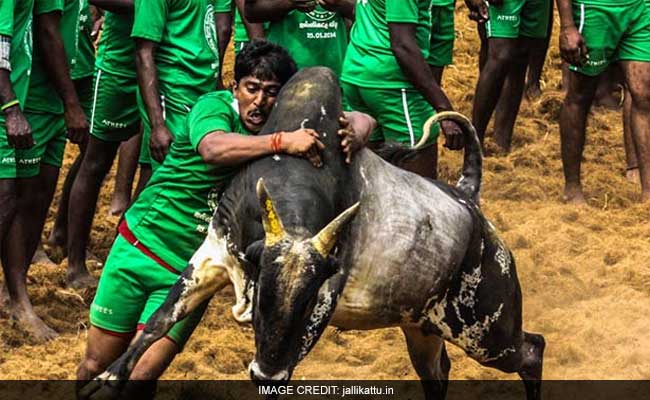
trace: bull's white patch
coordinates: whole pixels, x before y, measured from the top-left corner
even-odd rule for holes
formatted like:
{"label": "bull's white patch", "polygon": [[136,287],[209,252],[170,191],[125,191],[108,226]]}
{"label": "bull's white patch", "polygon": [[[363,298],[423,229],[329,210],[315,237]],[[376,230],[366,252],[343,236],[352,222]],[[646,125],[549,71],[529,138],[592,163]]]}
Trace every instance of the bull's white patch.
{"label": "bull's white patch", "polygon": [[[450,341],[463,349],[472,357],[481,362],[492,361],[494,357],[490,358],[488,349],[481,347],[481,343],[493,324],[500,318],[503,308],[503,304],[491,315],[486,315],[482,321],[476,320],[470,324],[462,320],[461,332],[455,336],[450,327],[445,320],[446,314],[445,310],[448,304],[447,294],[445,297],[438,302],[434,303],[422,318],[421,323],[427,320],[439,329],[443,338]],[[474,273],[469,275],[468,282],[474,282]],[[504,349],[497,358],[508,353]],[[458,301],[458,299],[452,299],[452,306],[454,301]]]}
{"label": "bull's white patch", "polygon": [[333,291],[326,291],[323,295],[322,301],[319,302],[314,308],[310,316],[309,322],[306,328],[306,332],[302,337],[302,344],[299,356],[299,360],[303,359],[307,354],[313,345],[318,333],[318,329],[322,324],[325,317],[331,312],[333,305]]}
{"label": "bull's white patch", "polygon": [[502,275],[510,276],[510,266],[512,261],[510,254],[503,246],[504,245],[499,244],[495,255],[495,259],[500,266]]}
{"label": "bull's white patch", "polygon": [[[172,318],[177,320],[196,307],[202,302],[214,294],[218,288],[225,286],[228,280],[233,284],[238,305],[245,299],[245,282],[243,269],[237,258],[229,250],[232,246],[229,242],[229,236],[218,235],[212,225],[210,225],[207,236],[200,248],[195,252],[190,261],[193,268],[191,277],[182,277],[183,287],[180,297],[173,309]],[[236,320],[239,315],[235,314]]]}
{"label": "bull's white patch", "polygon": [[308,120],[310,119],[307,118],[303,119],[303,120],[300,125],[301,129],[305,129],[306,124],[310,121]]}
{"label": "bull's white patch", "polygon": [[275,162],[276,160],[276,162],[281,160],[281,157],[277,154],[275,154],[272,158]]}
{"label": "bull's white patch", "polygon": [[321,106],[321,115],[324,117],[328,116],[327,115],[327,113],[325,108],[322,104]]}

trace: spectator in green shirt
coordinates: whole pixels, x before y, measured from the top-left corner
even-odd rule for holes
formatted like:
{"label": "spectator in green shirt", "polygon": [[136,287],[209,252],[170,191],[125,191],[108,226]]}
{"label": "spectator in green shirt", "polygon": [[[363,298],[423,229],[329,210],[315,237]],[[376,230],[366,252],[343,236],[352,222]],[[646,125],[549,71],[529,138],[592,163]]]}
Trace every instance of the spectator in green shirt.
{"label": "spectator in green shirt", "polygon": [[600,75],[604,73],[611,63],[620,62],[631,99],[628,112],[632,142],[635,146],[642,189],[641,201],[650,202],[650,11],[646,0],[556,0],[561,21],[560,50],[563,59],[570,64],[566,97],[560,115],[561,150],[565,180],[564,195],[565,201],[578,204],[586,204],[581,182],[581,161],[585,142],[587,117],[597,89]]}

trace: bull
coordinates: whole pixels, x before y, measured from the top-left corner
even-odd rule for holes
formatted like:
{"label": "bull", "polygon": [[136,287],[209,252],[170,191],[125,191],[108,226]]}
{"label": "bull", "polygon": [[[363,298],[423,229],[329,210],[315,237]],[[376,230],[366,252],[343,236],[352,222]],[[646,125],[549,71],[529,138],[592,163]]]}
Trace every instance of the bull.
{"label": "bull", "polygon": [[463,173],[457,187],[428,180],[394,166],[368,150],[359,152],[350,166],[345,164],[337,133],[341,105],[340,90],[335,74],[325,68],[311,68],[300,71],[285,85],[261,134],[304,127],[318,130],[326,147],[322,154],[323,168],[313,168],[306,160],[283,155],[258,159],[241,170],[224,193],[212,220],[207,237],[158,311],[149,320],[141,336],[96,382],[119,390],[144,351],[181,319],[216,292],[232,282],[237,300],[232,312],[239,321],[250,320],[247,298],[252,296],[256,354],[248,369],[253,380],[288,381],[297,363],[309,353],[329,323],[343,329],[402,328],[415,371],[421,377],[427,398],[443,398],[450,365],[443,342],[451,341],[483,365],[522,376],[529,400],[540,398],[544,337],[522,331],[521,292],[512,255],[476,206],[481,180],[481,155],[479,141],[469,121],[454,113],[439,113],[432,122],[450,117],[463,125],[466,139]]}

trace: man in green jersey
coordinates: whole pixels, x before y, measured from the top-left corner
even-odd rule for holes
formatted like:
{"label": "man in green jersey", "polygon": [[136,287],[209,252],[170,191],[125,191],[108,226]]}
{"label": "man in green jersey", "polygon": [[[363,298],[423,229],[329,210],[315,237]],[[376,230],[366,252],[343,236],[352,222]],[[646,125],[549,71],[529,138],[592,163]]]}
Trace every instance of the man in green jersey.
{"label": "man in green jersey", "polygon": [[[424,123],[437,111],[452,110],[451,103],[436,81],[431,78],[431,72],[427,63],[430,48],[431,20],[431,0],[370,0],[357,2],[355,20],[341,78],[345,98],[350,108],[370,114],[377,119],[379,127],[370,139],[372,147],[379,147],[384,142],[397,142],[413,146],[421,139]],[[436,177],[437,159],[436,131],[428,148],[402,167],[427,177]],[[453,149],[460,149],[463,145],[461,129],[454,121],[443,121],[442,128],[447,140],[445,145]]]}
{"label": "man in green jersey", "polygon": [[[91,34],[93,23],[88,0],[64,0],[64,10],[61,22],[64,36],[68,34],[68,27],[73,28],[70,32],[74,38],[74,46],[69,60],[71,76],[81,104],[88,120],[90,116],[93,93],[93,76],[95,57],[95,50]],[[71,188],[80,166],[88,142],[88,128],[79,140],[70,140],[79,145],[79,154],[69,169],[64,181],[53,228],[48,241],[51,245],[64,247],[64,241],[58,243],[57,239],[64,238],[67,230],[67,223],[68,207]]]}
{"label": "man in green jersey", "polygon": [[327,66],[340,76],[348,42],[345,18],[352,20],[354,16],[354,0],[326,0],[314,1],[292,0],[247,0],[245,4],[245,16],[248,21],[256,23],[269,22],[265,30],[265,36],[268,40],[281,45],[285,47],[296,61],[299,68],[314,66]]}
{"label": "man in green jersey", "polygon": [[[79,0],[34,0],[33,28],[35,43],[33,62],[25,105],[25,115],[32,129],[35,146],[16,154],[16,186],[19,198],[17,211],[7,234],[12,238],[11,244],[3,254],[3,265],[10,269],[26,271],[37,247],[50,203],[53,196],[65,146],[65,136],[77,143],[84,140],[88,130],[88,124],[74,83],[71,78],[70,69],[78,48]],[[15,309],[16,316],[37,339],[47,340],[57,335],[39,319],[30,308]],[[20,300],[10,292],[15,307]]]}
{"label": "man in green jersey", "polygon": [[[91,306],[87,352],[78,369],[78,379],[87,380],[96,377],[125,350],[138,329],[165,300],[170,289],[206,236],[209,222],[221,194],[243,163],[262,156],[279,152],[307,157],[316,165],[320,164],[319,151],[322,146],[317,133],[309,128],[272,135],[257,136],[268,117],[281,87],[296,71],[295,63],[283,48],[265,41],[253,41],[242,50],[236,61],[233,92],[223,91],[212,92],[201,97],[190,113],[183,130],[179,131],[162,165],[153,175],[148,185],[127,212],[103,271],[96,296]],[[132,373],[131,379],[157,379],[181,349],[200,319],[207,303],[173,327],[165,338],[154,344],[144,355]],[[348,154],[362,146],[374,123],[367,116],[349,115],[351,125],[361,128],[353,130],[344,129],[338,133],[346,136],[342,143]],[[282,137],[274,143],[273,137]]]}
{"label": "man in green jersey", "polygon": [[155,170],[160,166],[177,132],[182,130],[187,114],[200,96],[213,90],[217,87],[219,72],[219,53],[214,14],[214,0],[204,0],[170,1],[166,0],[135,0],[135,16],[131,36],[136,42],[136,64],[141,101],[140,110],[144,125],[143,140],[140,159],[146,173],[146,169]]}
{"label": "man in green jersey", "polygon": [[556,0],[561,20],[560,49],[562,57],[571,64],[567,92],[560,116],[561,148],[565,182],[564,197],[567,202],[582,204],[586,202],[582,189],[580,173],[581,161],[585,141],[587,116],[598,85],[599,77],[611,63],[619,61],[624,73],[626,85],[631,95],[630,118],[631,137],[636,147],[642,191],[642,201],[650,201],[650,11],[645,0]]}
{"label": "man in green jersey", "polygon": [[[550,7],[550,0],[492,0],[489,9],[489,19],[485,24],[487,40],[487,52],[484,58],[485,64],[481,70],[474,99],[472,118],[480,139],[484,140],[485,132],[497,104],[501,98],[500,106],[506,111],[500,114],[506,119],[497,126],[498,130],[495,134],[499,144],[507,152],[510,147],[510,140],[524,91],[526,71],[530,54],[535,53],[545,54],[547,42]],[[509,90],[506,95],[500,96],[505,90]]]}
{"label": "man in green jersey", "polygon": [[34,312],[26,290],[26,261],[18,262],[8,261],[12,254],[25,255],[25,233],[16,222],[18,208],[26,194],[20,191],[19,180],[18,160],[35,145],[30,125],[23,113],[32,65],[32,36],[33,0],[24,1],[0,1],[0,205],[0,253],[5,285],[9,299],[2,290],[3,301],[10,300],[9,306],[21,325],[33,332],[43,332],[45,337],[50,330]]}
{"label": "man in green jersey", "polygon": [[427,61],[436,82],[441,86],[443,72],[445,67],[452,64],[453,58],[453,52],[455,37],[454,19],[455,13],[455,0],[431,0],[431,31],[429,55]]}
{"label": "man in green jersey", "polygon": [[135,46],[130,36],[133,23],[133,0],[121,0],[116,4],[116,0],[93,0],[94,5],[106,8],[103,32],[99,43],[95,66],[92,104],[90,116],[90,135],[87,147],[78,172],[71,189],[67,218],[63,226],[68,229],[55,240],[67,249],[68,261],[67,281],[76,286],[91,284],[94,280],[89,274],[86,267],[86,255],[90,232],[101,185],[112,165],[120,144],[137,135],[140,130],[140,115],[137,103],[137,83],[134,58]]}
{"label": "man in green jersey", "polygon": [[[533,40],[526,44],[531,47],[524,49],[520,49],[520,58],[517,62],[526,64],[512,69],[509,62],[507,75],[504,79],[498,100],[494,109],[494,140],[500,150],[505,153],[510,152],[513,132],[523,94],[531,101],[541,95],[541,79],[552,32],[553,20],[553,0],[544,0],[548,9],[546,16],[548,20],[545,37]],[[497,39],[490,39],[497,37],[500,31],[492,32],[492,36],[488,37],[488,27],[499,23],[506,16],[497,16],[497,21],[489,22],[488,18],[482,19],[477,17],[479,38],[481,43],[479,58],[479,71],[482,72],[490,56],[488,50],[491,43],[498,43]],[[527,7],[537,13],[538,10],[531,5]],[[492,2],[493,6],[497,6],[497,2]],[[527,23],[523,19],[521,24]],[[521,13],[528,12],[522,9]],[[499,7],[504,5],[500,2]]]}

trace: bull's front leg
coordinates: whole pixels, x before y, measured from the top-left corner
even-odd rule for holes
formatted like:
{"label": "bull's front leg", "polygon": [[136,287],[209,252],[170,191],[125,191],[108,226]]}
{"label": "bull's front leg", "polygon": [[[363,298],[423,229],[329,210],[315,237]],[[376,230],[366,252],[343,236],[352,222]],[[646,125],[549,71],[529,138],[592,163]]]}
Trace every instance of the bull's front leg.
{"label": "bull's front leg", "polygon": [[99,397],[106,398],[120,398],[123,389],[133,370],[144,353],[158,340],[165,336],[174,325],[187,316],[204,302],[212,297],[214,293],[232,282],[235,286],[238,299],[243,295],[243,282],[241,269],[236,258],[228,252],[226,240],[222,235],[217,235],[211,228],[208,236],[200,248],[195,253],[190,261],[188,266],[171,289],[165,301],[155,313],[149,319],[141,334],[129,347],[125,353],[119,358],[104,372],[80,391],[80,398],[90,398],[103,392]]}

